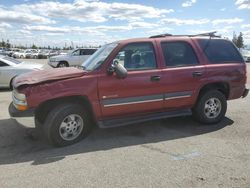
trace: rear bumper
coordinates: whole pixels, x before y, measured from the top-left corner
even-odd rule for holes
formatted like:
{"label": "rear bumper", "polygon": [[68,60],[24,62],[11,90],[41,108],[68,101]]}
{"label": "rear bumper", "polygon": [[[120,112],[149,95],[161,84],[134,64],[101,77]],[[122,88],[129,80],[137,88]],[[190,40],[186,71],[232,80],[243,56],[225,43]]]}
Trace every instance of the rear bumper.
{"label": "rear bumper", "polygon": [[12,102],[9,106],[9,115],[10,115],[12,119],[14,119],[19,123],[26,127],[35,127],[34,116],[34,109],[24,110],[26,111],[21,111],[17,110],[13,104]]}
{"label": "rear bumper", "polygon": [[243,93],[242,98],[244,98],[248,95],[249,91],[249,89],[245,89]]}

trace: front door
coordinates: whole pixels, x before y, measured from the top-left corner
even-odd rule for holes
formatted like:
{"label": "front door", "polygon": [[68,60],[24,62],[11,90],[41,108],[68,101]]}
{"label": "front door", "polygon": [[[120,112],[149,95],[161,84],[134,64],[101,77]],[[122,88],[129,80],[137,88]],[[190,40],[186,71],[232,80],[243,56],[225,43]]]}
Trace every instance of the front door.
{"label": "front door", "polygon": [[81,64],[87,60],[96,50],[97,49],[81,49],[80,52],[80,64]]}
{"label": "front door", "polygon": [[80,49],[73,51],[71,57],[69,58],[71,58],[69,63],[71,67],[72,66],[76,66],[81,64],[80,61]]}
{"label": "front door", "polygon": [[128,72],[128,76],[124,79],[117,78],[115,74],[110,76],[111,75],[104,74],[100,76],[98,81],[99,89],[99,97],[101,105],[102,113],[103,117],[106,118],[120,116],[142,114],[154,112],[162,110],[163,106],[163,92],[161,76],[162,77],[161,71],[158,67],[155,55],[154,49],[154,45],[149,42],[144,42],[142,43],[135,43],[129,44],[123,47],[117,55],[113,61],[117,61],[125,66]]}
{"label": "front door", "polygon": [[12,71],[8,69],[10,69],[10,66],[7,64],[1,61],[0,62],[0,87],[9,87],[10,77],[11,72],[9,71]]}

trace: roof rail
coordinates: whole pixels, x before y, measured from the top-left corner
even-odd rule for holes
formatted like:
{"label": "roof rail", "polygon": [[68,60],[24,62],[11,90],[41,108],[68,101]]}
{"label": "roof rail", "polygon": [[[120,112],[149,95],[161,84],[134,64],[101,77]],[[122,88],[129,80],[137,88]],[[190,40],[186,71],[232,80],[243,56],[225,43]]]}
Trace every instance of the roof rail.
{"label": "roof rail", "polygon": [[158,38],[172,36],[180,37],[185,36],[190,37],[203,36],[207,36],[211,38],[211,37],[215,37],[220,38],[220,36],[214,34],[218,32],[217,31],[213,31],[213,32],[204,33],[192,35],[174,35],[166,33],[167,34],[163,34],[151,36],[148,38]]}
{"label": "roof rail", "polygon": [[202,34],[191,35],[194,36],[203,36],[216,37],[221,37],[217,35],[214,34],[218,32],[216,31],[212,31],[214,32],[200,33]]}
{"label": "roof rail", "polygon": [[161,34],[148,37],[151,38],[158,38],[163,37],[172,36],[172,34],[166,33],[165,34]]}

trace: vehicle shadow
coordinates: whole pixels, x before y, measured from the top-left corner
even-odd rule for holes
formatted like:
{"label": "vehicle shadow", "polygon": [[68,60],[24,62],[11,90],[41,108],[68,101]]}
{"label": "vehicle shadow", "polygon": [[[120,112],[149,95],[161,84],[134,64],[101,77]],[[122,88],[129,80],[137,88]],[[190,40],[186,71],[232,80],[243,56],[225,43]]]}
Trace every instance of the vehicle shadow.
{"label": "vehicle shadow", "polygon": [[141,145],[151,143],[155,143],[163,141],[170,141],[176,139],[194,136],[216,131],[234,123],[231,119],[225,118],[219,124],[213,125],[201,125],[193,121],[191,117],[181,117],[177,118],[172,118],[127,126],[107,129],[103,129],[95,128],[88,137],[79,143],[71,146],[60,148],[54,148],[50,146],[45,142],[32,136],[34,131],[34,129],[26,128],[19,124],[14,120],[10,119],[0,120],[0,165],[7,164],[12,164],[16,163],[29,162],[33,165],[40,165],[50,163],[61,160],[70,155],[79,154],[90,152],[110,150],[112,149],[130,146]]}

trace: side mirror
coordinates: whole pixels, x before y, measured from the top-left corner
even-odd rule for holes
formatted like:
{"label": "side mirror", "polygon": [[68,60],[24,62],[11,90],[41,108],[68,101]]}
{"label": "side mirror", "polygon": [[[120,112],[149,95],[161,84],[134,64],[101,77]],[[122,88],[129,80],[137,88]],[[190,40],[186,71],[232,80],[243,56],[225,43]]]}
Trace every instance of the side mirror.
{"label": "side mirror", "polygon": [[114,60],[112,64],[108,69],[107,71],[109,75],[111,75],[115,72],[118,78],[122,78],[123,79],[127,77],[127,71],[125,67],[120,63],[116,60]]}

